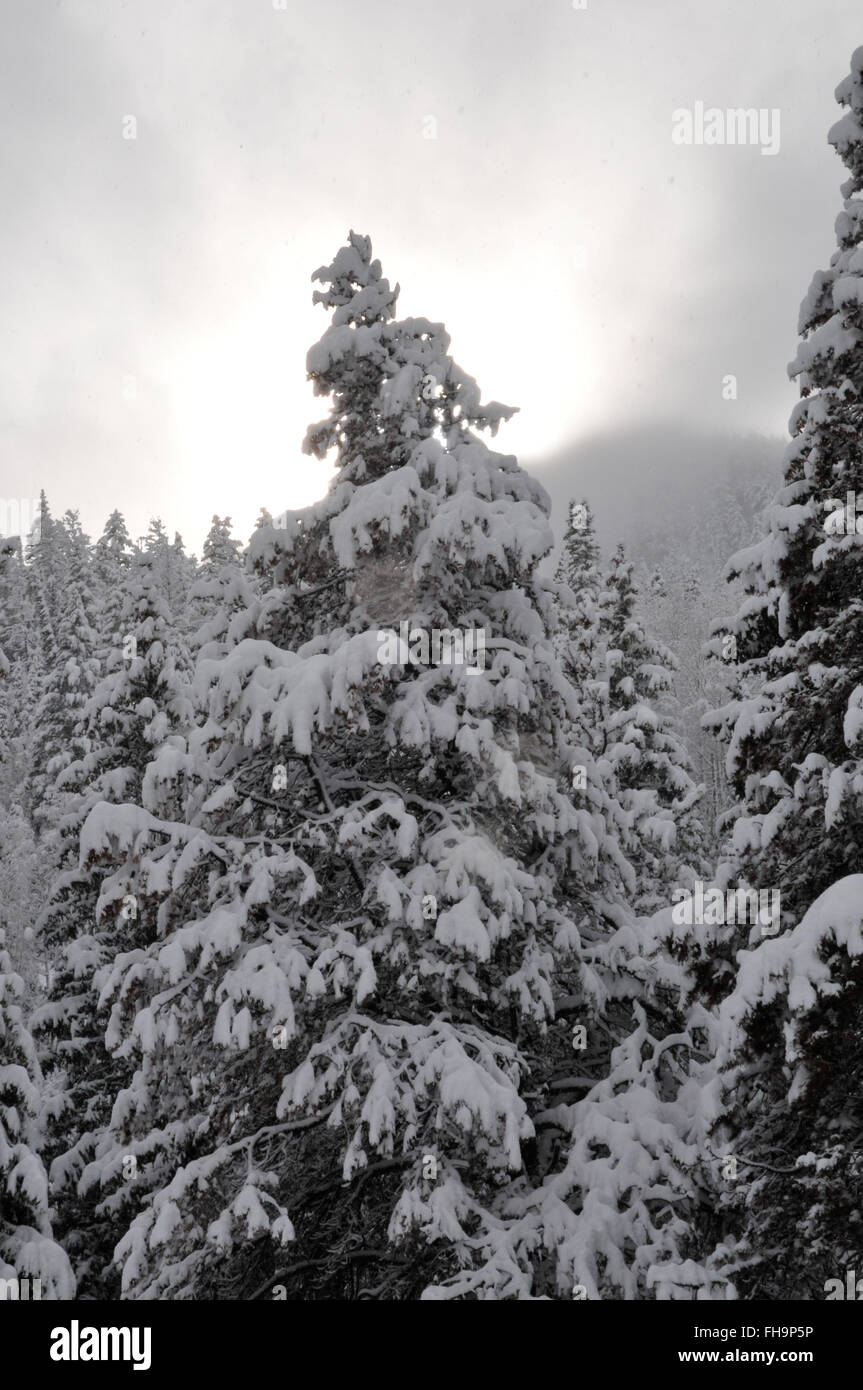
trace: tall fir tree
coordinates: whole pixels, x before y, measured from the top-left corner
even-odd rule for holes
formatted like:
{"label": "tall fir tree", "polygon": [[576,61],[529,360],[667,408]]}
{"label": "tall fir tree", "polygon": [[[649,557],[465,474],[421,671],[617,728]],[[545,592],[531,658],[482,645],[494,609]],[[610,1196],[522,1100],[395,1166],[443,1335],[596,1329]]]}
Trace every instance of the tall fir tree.
{"label": "tall fir tree", "polygon": [[52,665],[57,654],[59,605],[65,588],[63,527],[52,516],[46,495],[43,489],[40,493],[39,512],[26,544],[27,577],[33,598],[34,615],[42,651],[43,662],[46,667]]}
{"label": "tall fir tree", "polygon": [[649,912],[667,903],[672,889],[689,884],[703,867],[703,834],[695,811],[702,789],[692,780],[689,756],[677,730],[670,693],[676,657],[646,632],[637,607],[638,593],[632,566],[620,544],[612,556],[600,607],[600,625],[604,641],[607,690],[607,707],[603,739],[604,755],[613,768],[621,799],[632,820],[638,842],[639,906]]}
{"label": "tall fir tree", "polygon": [[188,610],[191,587],[195,580],[196,564],[194,557],[187,555],[180,535],[175,533],[173,541],[169,540],[165,526],[159,518],[154,518],[150,522],[146,536],[142,538],[144,550],[148,555],[176,629],[187,635],[191,619]]}
{"label": "tall fir tree", "polygon": [[63,857],[40,920],[40,939],[54,962],[48,1000],[33,1013],[33,1027],[45,1043],[55,1076],[57,1122],[50,1149],[60,1231],[89,1295],[113,1292],[108,1265],[120,1218],[113,1209],[99,1210],[96,1199],[79,1189],[81,1173],[94,1154],[116,1096],[128,1076],[128,1067],[112,1056],[105,1042],[105,1020],[99,1017],[100,972],[121,955],[148,943],[153,925],[138,903],[145,892],[137,882],[120,900],[100,899],[101,878],[97,865],[78,852],[80,827],[93,806],[139,800],[154,811],[175,815],[183,801],[187,763],[186,740],[194,718],[186,646],[174,630],[152,558],[146,553],[133,557],[122,586],[118,645],[108,657],[107,670],[81,713],[81,756],[62,771],[57,792],[66,808]]}
{"label": "tall fir tree", "polygon": [[204,543],[200,570],[208,578],[217,577],[224,566],[236,567],[240,564],[241,542],[231,536],[231,517],[221,518],[214,514],[212,518],[211,525]]}
{"label": "tall fir tree", "polygon": [[595,536],[593,516],[588,502],[571,500],[568,506],[567,522],[555,575],[556,581],[568,589],[561,602],[561,631],[557,646],[564,670],[581,697],[582,713],[581,723],[583,740],[596,756],[603,749],[602,729],[604,717],[603,687],[600,665],[601,632],[600,611],[600,551]]}
{"label": "tall fir tree", "polygon": [[[647,961],[624,898],[627,875],[601,779],[589,763],[590,797],[572,800],[568,733],[580,704],[554,653],[557,589],[537,574],[551,543],[545,491],[479,436],[513,414],[505,405],[483,405],[476,384],[453,363],[444,327],[424,319],[395,320],[395,297],[366,238],[352,234],[331,265],[315,273],[334,320],[307,360],[316,393],[332,398],[331,414],[307,435],[308,450],[335,454],[336,476],[324,502],[255,531],[250,553],[265,592],[220,651],[200,658],[195,683],[207,715],[195,738],[197,773],[180,820],[141,805],[95,805],[81,833],[82,862],[103,861],[102,905],[136,895],[151,944],[116,958],[102,978],[102,1000],[111,1007],[107,1045],[136,1069],[82,1182],[115,1208],[123,1202],[124,1161],[134,1157],[139,1210],[115,1252],[129,1297],[303,1297],[565,1297],[580,1283],[590,1296],[683,1296],[712,1282],[686,1258],[692,1199],[686,1175],[692,1140],[675,1094],[686,1084],[677,1017],[657,1031],[658,989],[673,977]],[[482,634],[481,660],[430,658],[424,639]],[[572,1051],[587,1035],[583,1075],[572,1078]]]}
{"label": "tall fir tree", "polygon": [[863,58],[860,47],[835,95],[845,110],[828,137],[849,170],[829,269],[816,273],[799,313],[800,346],[788,372],[800,385],[801,399],[791,416],[784,483],[769,513],[769,531],[760,543],[735,556],[730,569],[744,579],[748,596],[722,642],[736,644],[740,691],[711,721],[728,741],[727,769],[739,803],[722,867],[723,887],[764,894],[764,916],[715,928],[705,943],[704,976],[722,998],[718,1075],[713,1091],[714,1147],[735,1157],[739,1175],[722,1188],[721,1216],[732,1229],[726,1265],[744,1297],[818,1300],[859,1261],[863,1179],[860,1090],[863,1056],[860,1004],[863,987],[863,877],[858,872],[863,846],[863,613],[860,601],[861,547],[855,504],[863,489]]}
{"label": "tall fir tree", "polygon": [[31,780],[36,706],[41,694],[44,673],[41,644],[35,620],[35,605],[19,538],[0,546],[0,650],[5,658],[0,663],[0,805],[9,806],[18,803],[30,817],[34,809],[34,791]]}
{"label": "tall fir tree", "polygon": [[64,797],[54,795],[59,773],[86,751],[86,743],[80,741],[80,721],[86,701],[96,685],[100,671],[98,634],[94,626],[95,597],[92,588],[88,539],[81,529],[77,514],[68,512],[52,534],[61,553],[63,588],[56,596],[51,650],[34,719],[35,730],[31,776],[32,795],[36,804],[34,818],[42,833],[52,838],[58,858],[63,853],[58,837],[62,835],[62,821],[65,809]]}
{"label": "tall fir tree", "polygon": [[231,520],[214,515],[203,549],[203,556],[198,575],[190,595],[199,626],[191,639],[191,651],[201,656],[211,657],[225,652],[235,618],[239,623],[244,634],[254,626],[254,581],[246,570],[241,557],[242,547],[239,541],[231,537]]}
{"label": "tall fir tree", "polygon": [[108,518],[101,534],[92,549],[92,578],[96,596],[94,620],[100,639],[100,653],[103,663],[120,639],[120,613],[130,567],[135,551],[122,514],[115,509]]}

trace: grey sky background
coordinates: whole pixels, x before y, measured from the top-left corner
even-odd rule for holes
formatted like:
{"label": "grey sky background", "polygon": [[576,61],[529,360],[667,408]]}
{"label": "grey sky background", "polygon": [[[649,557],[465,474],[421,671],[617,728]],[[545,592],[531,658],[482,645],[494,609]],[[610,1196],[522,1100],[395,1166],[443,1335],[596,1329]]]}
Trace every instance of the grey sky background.
{"label": "grey sky background", "polygon": [[[75,506],[93,535],[116,505],[138,536],[154,514],[198,550],[213,511],[230,515],[245,538],[262,504],[275,513],[316,499],[329,473],[299,452],[306,425],[324,412],[305,380],[305,354],[328,320],[311,302],[311,271],[331,259],[350,228],[370,235],[388,277],[401,283],[400,311],[445,321],[457,359],[489,396],[522,407],[497,443],[536,472],[571,467],[575,492],[586,442],[599,437],[624,470],[639,469],[638,426],[679,429],[684,436],[783,432],[796,394],[785,373],[795,349],[797,309],[812,275],[830,256],[843,168],[825,138],[839,111],[832,96],[863,36],[863,12],[854,0],[656,0],[590,0],[579,10],[568,0],[438,0],[287,0],[283,10],[268,0],[69,0],[40,4],[4,0],[0,77],[3,212],[0,221],[2,495],[9,499],[46,489],[55,515]],[[701,101],[707,106],[780,108],[782,143],[774,158],[753,147],[681,147],[671,142],[672,111]],[[738,377],[738,400],[723,400],[722,377]],[[137,120],[137,139],[123,139],[124,117]]]}

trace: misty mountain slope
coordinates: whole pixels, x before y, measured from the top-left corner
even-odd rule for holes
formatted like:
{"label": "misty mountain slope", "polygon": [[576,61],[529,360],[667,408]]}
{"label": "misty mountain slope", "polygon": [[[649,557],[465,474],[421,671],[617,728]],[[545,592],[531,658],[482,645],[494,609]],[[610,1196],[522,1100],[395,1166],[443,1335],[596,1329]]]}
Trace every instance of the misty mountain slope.
{"label": "misty mountain slope", "polygon": [[730,554],[758,535],[759,514],[775,493],[781,477],[782,440],[755,434],[700,434],[673,421],[609,431],[579,441],[554,456],[527,464],[549,493],[552,503],[552,523],[559,546],[565,529],[567,504],[571,497],[587,497],[594,515],[598,542],[606,554],[620,541],[634,561],[651,569],[671,555],[693,560],[704,573],[720,578]]}
{"label": "misty mountain slope", "polygon": [[563,536],[569,499],[587,499],[594,515],[597,539],[607,559],[620,541],[634,564],[645,622],[654,636],[672,649],[678,659],[671,689],[679,707],[679,723],[698,780],[707,787],[702,808],[706,852],[715,852],[719,841],[716,820],[730,805],[723,750],[716,738],[701,727],[705,713],[728,697],[730,671],[704,651],[714,627],[736,609],[743,589],[726,575],[728,557],[755,540],[765,529],[765,512],[780,481],[781,441],[758,435],[699,434],[674,423],[660,423],[590,437],[535,468],[552,501],[552,516],[556,538]]}

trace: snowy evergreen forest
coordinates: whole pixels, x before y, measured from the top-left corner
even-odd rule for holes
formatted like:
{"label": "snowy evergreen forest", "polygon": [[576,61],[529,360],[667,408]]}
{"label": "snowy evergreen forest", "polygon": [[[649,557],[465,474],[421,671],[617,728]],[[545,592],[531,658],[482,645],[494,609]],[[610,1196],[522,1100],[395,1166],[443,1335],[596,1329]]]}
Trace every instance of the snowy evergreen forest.
{"label": "snowy evergreen forest", "polygon": [[199,560],[157,519],[135,540],[116,509],[95,540],[42,494],[35,526],[0,543],[0,1280],[37,1280],[48,1299],[820,1300],[861,1261],[863,1189],[863,618],[856,488],[863,488],[863,48],[836,93],[843,112],[828,137],[846,166],[833,255],[803,298],[792,377],[800,387],[778,491],[757,480],[717,524],[748,543],[724,561],[729,584],[714,593],[697,565],[717,541],[685,521],[637,564],[623,546],[600,550],[591,503],[574,482],[564,535],[553,535],[547,491],[495,443],[515,410],[491,400],[456,362],[440,321],[399,317],[399,290],[357,232],[313,276],[322,332],[306,363],[322,412],[302,448],[336,469],[326,497],[306,510],[261,516],[247,545],[216,515]]}

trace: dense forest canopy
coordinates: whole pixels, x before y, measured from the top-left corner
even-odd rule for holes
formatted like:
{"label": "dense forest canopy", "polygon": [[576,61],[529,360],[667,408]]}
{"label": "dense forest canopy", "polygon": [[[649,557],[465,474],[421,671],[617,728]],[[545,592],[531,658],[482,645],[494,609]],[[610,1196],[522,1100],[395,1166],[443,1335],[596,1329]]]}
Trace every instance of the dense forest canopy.
{"label": "dense forest canopy", "polygon": [[854,1264],[863,1205],[858,1076],[863,1072],[863,613],[855,498],[863,487],[863,48],[836,93],[843,112],[829,137],[847,169],[833,255],[803,299],[792,377],[801,387],[780,477],[741,459],[632,539],[632,508],[621,536],[574,487],[557,537],[547,490],[496,444],[515,408],[489,400],[455,360],[442,322],[405,316],[367,236],[355,232],[313,276],[323,329],[306,362],[322,414],[303,440],[305,454],[333,461],[333,481],[320,503],[260,520],[245,544],[215,515],[199,560],[156,518],[136,541],[115,509],[94,541],[71,510],[55,518],[46,495],[0,554],[0,1279],[38,1279],[44,1298],[211,1299],[817,1299]]}

